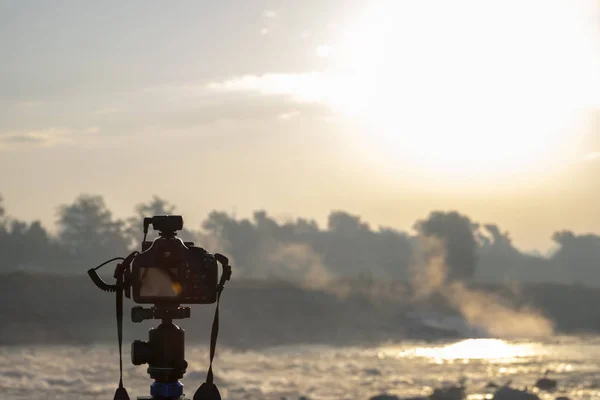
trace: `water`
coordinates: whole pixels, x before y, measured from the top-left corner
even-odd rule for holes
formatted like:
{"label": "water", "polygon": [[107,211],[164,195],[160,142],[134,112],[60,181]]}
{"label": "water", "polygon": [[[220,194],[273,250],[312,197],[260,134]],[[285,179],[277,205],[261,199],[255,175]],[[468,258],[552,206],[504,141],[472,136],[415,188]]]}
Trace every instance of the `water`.
{"label": "water", "polygon": [[[466,376],[470,400],[492,398],[485,386],[490,381],[502,384],[511,379],[515,387],[531,386],[546,369],[553,370],[551,376],[559,381],[559,393],[539,395],[543,399],[552,399],[565,394],[574,399],[600,399],[600,337],[561,337],[542,341],[509,341],[486,339],[431,343],[409,342],[368,348],[303,345],[272,348],[260,351],[235,351],[219,348],[215,367],[216,379],[224,399],[262,399],[267,400],[296,399],[301,395],[314,399],[348,399],[365,400],[374,395],[384,393],[402,396],[429,395],[433,387],[456,382]],[[73,400],[112,399],[118,378],[118,356],[115,346],[100,346],[20,347],[0,347],[0,398],[19,400],[36,398]],[[208,357],[206,348],[188,348],[186,357],[190,365],[183,381],[188,395],[192,395],[204,378]],[[129,348],[125,345],[124,364],[125,385],[132,397],[149,394],[150,379],[144,366],[135,367],[129,363]]]}

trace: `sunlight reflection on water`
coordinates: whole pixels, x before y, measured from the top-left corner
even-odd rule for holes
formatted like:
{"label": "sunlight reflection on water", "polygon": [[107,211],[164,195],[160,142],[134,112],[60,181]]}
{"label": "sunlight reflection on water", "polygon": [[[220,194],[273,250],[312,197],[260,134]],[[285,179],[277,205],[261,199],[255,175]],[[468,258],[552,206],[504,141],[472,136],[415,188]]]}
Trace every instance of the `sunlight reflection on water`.
{"label": "sunlight reflection on water", "polygon": [[545,350],[541,346],[534,344],[522,344],[524,343],[513,344],[500,339],[468,339],[458,342],[441,346],[425,347],[418,347],[406,349],[400,349],[392,347],[386,347],[379,350],[384,354],[392,356],[404,358],[404,357],[413,358],[417,357],[428,358],[436,361],[457,360],[486,360],[489,362],[500,361],[505,362],[515,361],[519,358],[528,357],[545,354]]}

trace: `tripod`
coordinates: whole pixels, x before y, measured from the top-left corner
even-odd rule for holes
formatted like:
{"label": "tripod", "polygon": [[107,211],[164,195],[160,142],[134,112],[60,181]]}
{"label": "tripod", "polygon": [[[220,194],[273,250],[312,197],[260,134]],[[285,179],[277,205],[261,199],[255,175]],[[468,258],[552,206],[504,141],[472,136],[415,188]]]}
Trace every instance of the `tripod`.
{"label": "tripod", "polygon": [[[150,364],[147,371],[155,382],[151,385],[151,397],[138,397],[138,400],[188,400],[183,393],[183,385],[179,381],[185,373],[188,365],[185,359],[184,340],[184,330],[172,323],[172,319],[184,319],[190,317],[190,307],[181,307],[177,304],[169,305],[156,305],[148,309],[141,307],[133,307],[131,311],[132,322],[141,322],[147,319],[161,319],[162,323],[157,327],[150,329],[148,342],[140,341],[133,341],[131,349],[131,358],[134,365]],[[105,292],[112,292],[116,294],[116,311],[119,357],[119,383],[115,393],[114,400],[131,400],[123,384],[122,354],[123,310],[123,295],[129,298],[131,285],[131,263],[139,253],[133,252],[126,258],[117,257],[107,261],[95,268],[88,270],[88,274],[96,286]],[[226,257],[220,254],[216,253],[213,258],[222,265],[223,271],[216,289],[216,307],[211,332],[209,366],[205,382],[196,391],[192,400],[221,400],[220,392],[214,382],[212,367],[216,349],[217,338],[219,329],[219,304],[224,285],[231,277],[231,268]],[[114,276],[117,282],[113,285],[109,285],[101,279],[96,271],[103,266],[115,260],[123,260],[115,269]],[[192,302],[194,304],[208,304],[201,301],[200,303]]]}
{"label": "tripod", "polygon": [[188,364],[185,358],[184,330],[171,322],[175,319],[184,319],[190,317],[190,308],[175,306],[156,306],[151,308],[133,307],[131,311],[132,322],[141,322],[148,319],[161,319],[161,324],[149,330],[149,342],[138,340],[134,341],[131,346],[131,360],[134,365],[149,364],[147,372],[154,381],[150,387],[150,396],[137,397],[138,400],[188,400],[183,393],[183,385],[179,380],[185,374]]}

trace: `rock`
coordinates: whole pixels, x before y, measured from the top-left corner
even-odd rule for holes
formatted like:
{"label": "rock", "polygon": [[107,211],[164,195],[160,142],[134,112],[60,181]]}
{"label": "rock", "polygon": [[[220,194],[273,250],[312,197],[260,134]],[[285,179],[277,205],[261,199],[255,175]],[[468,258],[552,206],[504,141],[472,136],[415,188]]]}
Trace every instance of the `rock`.
{"label": "rock", "polygon": [[541,400],[538,396],[533,393],[529,392],[526,390],[522,390],[514,389],[506,386],[501,388],[496,391],[492,400]]}
{"label": "rock", "polygon": [[447,388],[436,388],[433,393],[430,397],[431,400],[463,400],[466,396],[465,392],[465,388],[462,386],[454,386]]}
{"label": "rock", "polygon": [[551,391],[556,390],[557,386],[557,381],[553,379],[543,378],[542,378],[537,381],[535,385],[538,389],[546,391]]}
{"label": "rock", "polygon": [[538,389],[546,391],[552,391],[556,390],[557,386],[557,380],[547,378],[550,371],[548,369],[545,373],[543,378],[538,379],[535,385]]}
{"label": "rock", "polygon": [[375,368],[368,368],[363,371],[366,375],[375,376],[381,376],[382,374],[380,370]]}
{"label": "rock", "polygon": [[398,397],[393,395],[381,394],[383,395],[378,395],[374,397],[372,397],[368,400],[402,400]]}

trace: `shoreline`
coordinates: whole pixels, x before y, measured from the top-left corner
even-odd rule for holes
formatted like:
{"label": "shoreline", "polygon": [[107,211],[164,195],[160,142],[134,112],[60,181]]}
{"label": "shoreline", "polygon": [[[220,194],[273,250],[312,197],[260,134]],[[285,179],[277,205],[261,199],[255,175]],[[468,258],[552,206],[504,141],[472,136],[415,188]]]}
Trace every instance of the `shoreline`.
{"label": "shoreline", "polygon": [[[358,292],[343,297],[321,290],[304,288],[283,282],[236,281],[226,287],[221,304],[219,344],[231,348],[248,349],[302,343],[333,345],[368,344],[409,340],[436,340],[468,338],[470,336],[449,330],[437,329],[407,316],[423,307],[444,311],[444,304],[438,299],[432,299],[425,303],[413,304],[402,297],[386,299]],[[0,333],[0,346],[11,346],[41,344],[63,344],[116,343],[115,296],[96,289],[86,275],[63,275],[19,272],[0,275],[0,320],[4,321]],[[556,336],[596,334],[600,332],[600,310],[589,305],[600,304],[600,289],[579,286],[536,283],[532,284],[520,284],[520,294],[516,295],[509,285],[491,284],[473,284],[474,288],[492,293],[500,299],[509,299],[519,307],[531,307],[539,310],[556,324]],[[192,305],[191,318],[174,322],[186,330],[186,343],[208,344],[215,305]],[[130,308],[136,304],[125,298],[124,311],[124,343],[131,339],[147,340],[149,328],[159,321],[132,323],[130,319]]]}

